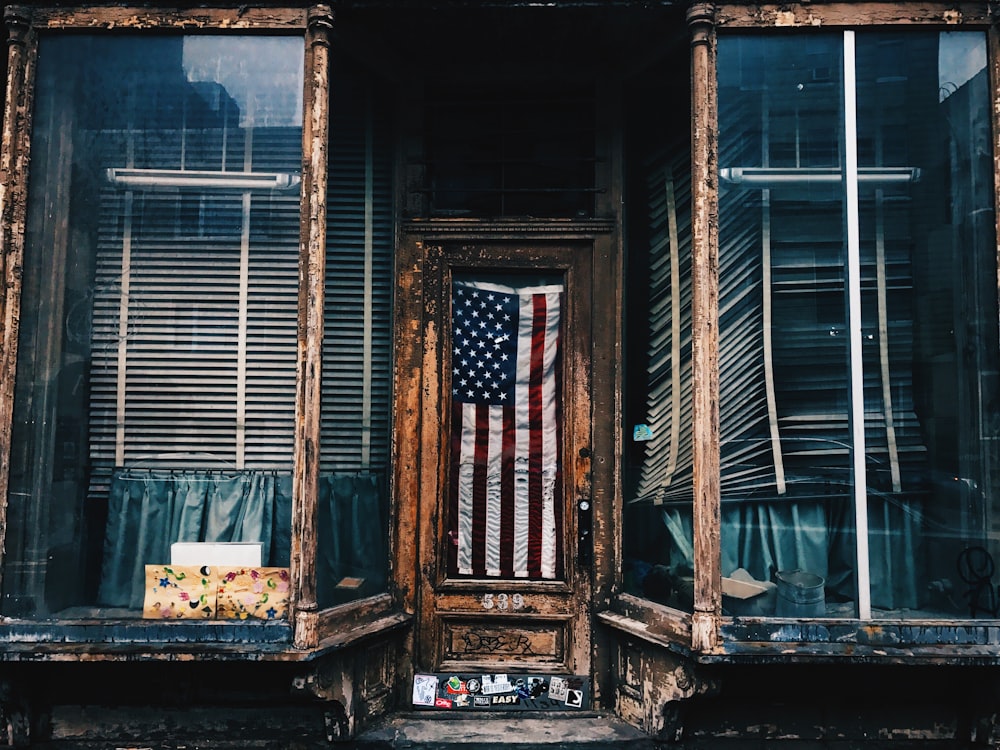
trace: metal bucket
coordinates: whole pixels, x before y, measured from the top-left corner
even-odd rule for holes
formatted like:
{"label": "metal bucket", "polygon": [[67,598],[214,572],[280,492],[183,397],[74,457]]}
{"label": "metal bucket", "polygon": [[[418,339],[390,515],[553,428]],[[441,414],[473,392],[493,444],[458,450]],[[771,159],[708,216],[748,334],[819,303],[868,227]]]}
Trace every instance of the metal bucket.
{"label": "metal bucket", "polygon": [[825,597],[824,593],[825,579],[819,575],[799,570],[775,572],[775,580],[777,587],[775,614],[780,617],[821,617],[826,614]]}

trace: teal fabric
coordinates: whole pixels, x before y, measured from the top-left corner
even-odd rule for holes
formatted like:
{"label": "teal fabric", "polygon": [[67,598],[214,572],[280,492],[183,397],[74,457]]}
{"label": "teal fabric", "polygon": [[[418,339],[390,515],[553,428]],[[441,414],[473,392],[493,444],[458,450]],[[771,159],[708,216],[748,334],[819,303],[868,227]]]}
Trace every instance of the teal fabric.
{"label": "teal fabric", "polygon": [[[317,597],[319,606],[323,608],[385,590],[388,570],[387,503],[386,480],[382,475],[370,472],[344,472],[321,476],[319,487],[319,524],[317,574]],[[337,584],[346,577],[358,578],[364,583],[357,589],[338,588]]]}
{"label": "teal fabric", "polygon": [[118,469],[113,474],[109,495],[102,573],[97,604],[107,607],[142,608],[145,586],[145,565],[170,563],[170,545],[174,542],[263,542],[264,564],[270,566],[288,566],[290,553],[291,479],[289,474],[258,471],[176,471],[149,469]]}
{"label": "teal fabric", "polygon": [[[770,581],[775,571],[803,570],[823,577],[828,600],[854,601],[856,546],[853,509],[847,500],[810,501],[788,500],[724,502],[720,511],[721,533],[721,573],[727,577],[740,567],[759,580]],[[868,510],[869,530],[869,575],[872,607],[883,610],[914,609],[923,605],[927,594],[927,583],[923,572],[922,517],[920,501],[893,497],[870,497]],[[694,561],[692,516],[690,508],[664,508],[662,519],[671,537],[668,567],[676,573],[691,574]]]}

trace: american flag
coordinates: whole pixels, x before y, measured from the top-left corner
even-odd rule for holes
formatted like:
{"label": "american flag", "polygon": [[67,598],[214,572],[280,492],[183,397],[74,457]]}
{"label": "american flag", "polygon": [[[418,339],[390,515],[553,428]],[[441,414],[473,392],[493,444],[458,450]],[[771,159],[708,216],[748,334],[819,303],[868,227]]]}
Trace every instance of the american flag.
{"label": "american flag", "polygon": [[561,323],[562,285],[554,284],[514,287],[477,281],[453,281],[452,322],[452,417],[449,523],[449,573],[482,577],[555,579],[563,576],[563,548],[560,451],[561,421]]}

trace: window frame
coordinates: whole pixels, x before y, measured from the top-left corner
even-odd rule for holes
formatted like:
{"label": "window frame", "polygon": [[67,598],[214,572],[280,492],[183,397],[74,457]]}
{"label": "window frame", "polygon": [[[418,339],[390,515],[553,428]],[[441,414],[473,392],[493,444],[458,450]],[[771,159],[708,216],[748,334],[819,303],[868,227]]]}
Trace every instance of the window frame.
{"label": "window frame", "polygon": [[[1000,76],[1000,37],[987,2],[945,3],[832,2],[779,4],[695,3],[687,13],[691,42],[692,286],[694,492],[693,496],[694,604],[691,612],[680,611],[628,594],[619,594],[599,617],[606,625],[650,643],[692,656],[702,663],[758,662],[762,657],[775,661],[828,660],[949,663],[970,661],[1000,663],[996,650],[997,620],[874,621],[867,619],[734,618],[722,615],[720,514],[719,341],[718,215],[719,203],[717,41],[726,32],[776,34],[855,30],[912,27],[945,31],[978,30],[987,32],[988,71],[995,103]],[[991,124],[994,172],[994,204],[1000,207],[1000,151],[997,147],[1000,119],[994,106]],[[1000,225],[995,216],[994,231],[1000,237]]]}
{"label": "window frame", "polygon": [[[0,638],[9,657],[37,650],[37,641],[56,642],[60,651],[96,650],[105,658],[172,660],[181,654],[207,651],[227,660],[307,661],[326,650],[344,647],[355,640],[405,626],[410,618],[399,611],[389,591],[321,610],[316,595],[318,495],[322,389],[321,372],[325,286],[327,192],[330,102],[330,40],[334,18],[328,5],[307,8],[203,8],[165,11],[138,7],[106,6],[43,8],[7,5],[3,16],[8,34],[3,129],[5,148],[0,159],[0,268],[5,284],[0,303],[0,383],[0,526],[5,534],[6,520],[21,284],[19,271],[24,251],[32,104],[39,34],[85,32],[150,34],[178,33],[298,35],[304,38],[304,77],[301,191],[299,205],[299,269],[295,420],[292,474],[291,563],[292,590],[287,620],[253,629],[238,621],[105,621],[12,621]],[[173,642],[180,644],[167,650],[142,645]]]}

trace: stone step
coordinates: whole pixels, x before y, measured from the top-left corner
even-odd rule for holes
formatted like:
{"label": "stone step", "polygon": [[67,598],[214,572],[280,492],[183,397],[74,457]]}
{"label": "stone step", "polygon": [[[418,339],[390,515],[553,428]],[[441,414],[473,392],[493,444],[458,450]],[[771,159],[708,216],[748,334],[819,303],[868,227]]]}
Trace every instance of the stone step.
{"label": "stone step", "polygon": [[572,747],[588,750],[654,750],[655,744],[648,735],[612,715],[592,711],[578,712],[547,712],[535,714],[521,711],[480,713],[473,715],[444,712],[412,712],[396,714],[360,734],[350,745],[357,750],[376,750],[403,748],[418,750],[472,750],[476,749],[545,750],[567,750]]}

